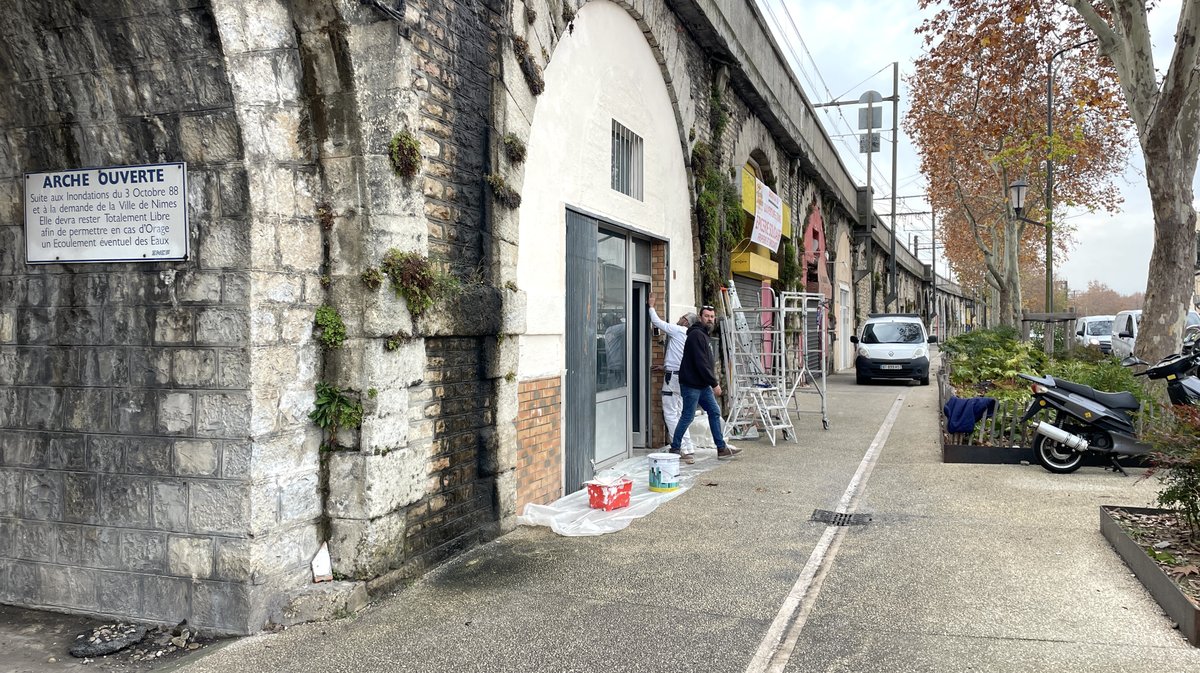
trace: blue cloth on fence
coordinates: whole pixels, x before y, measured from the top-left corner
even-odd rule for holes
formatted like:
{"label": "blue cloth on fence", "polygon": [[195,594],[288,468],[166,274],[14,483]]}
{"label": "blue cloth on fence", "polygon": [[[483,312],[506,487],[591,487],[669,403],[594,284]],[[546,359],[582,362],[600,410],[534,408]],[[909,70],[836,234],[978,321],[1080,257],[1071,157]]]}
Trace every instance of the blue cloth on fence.
{"label": "blue cloth on fence", "polygon": [[998,400],[988,397],[960,398],[951,396],[944,406],[943,411],[947,420],[947,433],[958,433],[971,432],[978,421],[985,416],[993,416],[995,409]]}

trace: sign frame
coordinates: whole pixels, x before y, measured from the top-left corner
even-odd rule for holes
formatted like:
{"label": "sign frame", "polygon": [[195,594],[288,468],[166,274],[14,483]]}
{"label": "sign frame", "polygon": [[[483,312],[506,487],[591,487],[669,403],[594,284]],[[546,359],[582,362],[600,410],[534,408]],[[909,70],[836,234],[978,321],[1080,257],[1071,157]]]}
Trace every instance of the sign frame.
{"label": "sign frame", "polygon": [[[185,162],[109,166],[24,173],[22,194],[26,265],[184,261],[190,258],[190,223],[187,166]],[[70,216],[56,212],[64,206],[71,206]],[[98,252],[108,248],[113,254],[86,254],[88,250]],[[78,257],[71,257],[72,252],[85,253]]]}

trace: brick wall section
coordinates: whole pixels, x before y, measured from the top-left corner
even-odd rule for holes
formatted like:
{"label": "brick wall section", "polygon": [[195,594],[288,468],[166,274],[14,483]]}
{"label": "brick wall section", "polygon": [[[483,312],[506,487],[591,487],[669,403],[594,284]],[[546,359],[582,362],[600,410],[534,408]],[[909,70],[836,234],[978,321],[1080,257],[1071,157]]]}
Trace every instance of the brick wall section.
{"label": "brick wall section", "polygon": [[409,506],[406,516],[405,560],[407,568],[416,571],[427,568],[478,542],[488,523],[494,520],[492,478],[480,472],[483,432],[495,423],[493,384],[480,376],[484,347],[482,338],[426,338],[426,378],[432,393],[431,400],[422,403],[424,417],[433,422],[428,483],[425,498]]}
{"label": "brick wall section", "polygon": [[[661,318],[668,322],[673,322],[679,317],[670,314],[668,287],[667,264],[668,245],[657,241],[652,244],[651,258],[652,264],[652,291],[661,299],[655,308]],[[662,408],[662,396],[660,392],[662,388],[664,375],[662,371],[652,371],[650,386],[651,408],[650,432],[646,442],[649,448],[658,448],[671,442],[667,434]],[[651,340],[651,365],[662,364],[665,360],[665,344],[661,336]]]}
{"label": "brick wall section", "polygon": [[527,503],[546,504],[554,501],[562,495],[561,379],[557,376],[523,381],[518,385],[517,448],[517,508],[518,514]]}
{"label": "brick wall section", "polygon": [[[212,12],[206,2],[106,3],[85,9],[34,2],[7,2],[0,28],[0,82],[10,94],[0,105],[0,364],[0,602],[173,622],[183,619],[212,626],[212,606],[245,586],[236,564],[217,560],[244,540],[250,521],[248,351],[248,192],[241,137]],[[23,257],[22,172],[186,160],[192,255],[186,262],[25,266]]]}

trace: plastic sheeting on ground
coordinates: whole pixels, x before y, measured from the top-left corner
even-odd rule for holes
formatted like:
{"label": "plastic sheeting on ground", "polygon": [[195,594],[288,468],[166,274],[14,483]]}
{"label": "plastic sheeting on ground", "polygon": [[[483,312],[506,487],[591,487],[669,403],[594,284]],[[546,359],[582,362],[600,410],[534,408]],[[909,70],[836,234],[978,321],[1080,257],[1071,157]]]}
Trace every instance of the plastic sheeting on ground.
{"label": "plastic sheeting on ground", "polygon": [[528,504],[517,520],[518,524],[548,526],[557,534],[565,536],[593,536],[622,530],[635,520],[649,514],[662,504],[678,496],[692,486],[698,476],[718,466],[715,449],[698,449],[695,455],[696,461],[693,465],[680,464],[680,488],[670,492],[649,491],[649,461],[646,455],[633,457],[597,474],[597,478],[628,476],[633,482],[629,506],[611,511],[590,509],[587,488],[568,495],[549,505]]}

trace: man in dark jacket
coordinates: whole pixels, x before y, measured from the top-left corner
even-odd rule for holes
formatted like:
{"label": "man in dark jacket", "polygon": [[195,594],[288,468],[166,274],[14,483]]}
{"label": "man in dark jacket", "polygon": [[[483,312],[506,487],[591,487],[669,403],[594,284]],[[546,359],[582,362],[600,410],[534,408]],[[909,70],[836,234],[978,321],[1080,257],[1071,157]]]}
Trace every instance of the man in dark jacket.
{"label": "man in dark jacket", "polygon": [[700,314],[700,320],[688,329],[679,371],[680,393],[682,400],[682,413],[674,431],[670,449],[672,453],[679,453],[683,435],[693,420],[697,403],[704,409],[708,417],[710,429],[718,449],[718,458],[732,458],[741,451],[726,444],[721,427],[721,411],[715,397],[721,394],[721,389],[715,373],[708,337],[715,322],[715,313],[712,306],[704,306]]}

